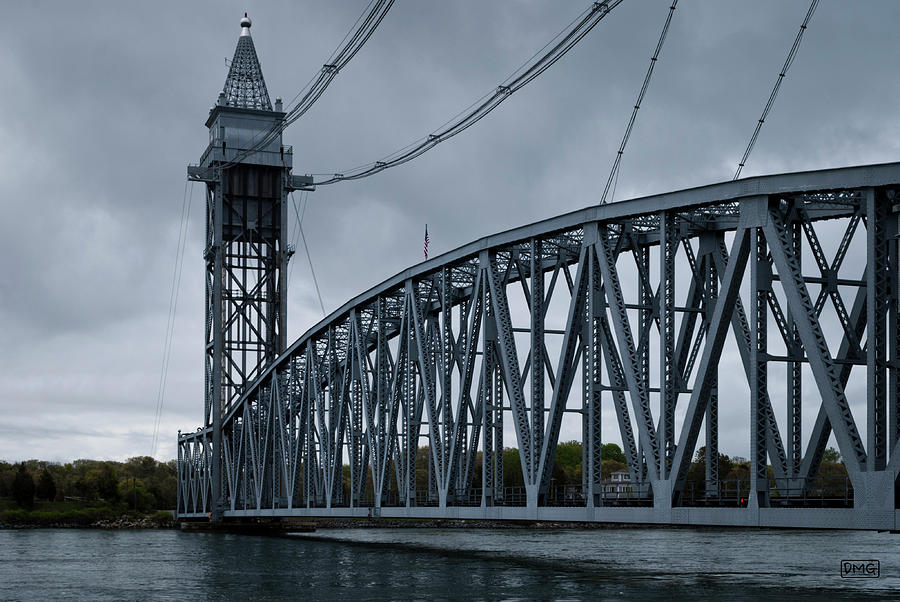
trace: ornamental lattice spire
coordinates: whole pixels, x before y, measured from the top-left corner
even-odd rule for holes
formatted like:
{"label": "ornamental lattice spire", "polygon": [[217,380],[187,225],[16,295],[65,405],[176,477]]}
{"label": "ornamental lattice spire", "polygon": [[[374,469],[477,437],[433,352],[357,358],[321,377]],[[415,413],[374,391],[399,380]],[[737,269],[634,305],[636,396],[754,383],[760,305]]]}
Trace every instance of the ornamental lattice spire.
{"label": "ornamental lattice spire", "polygon": [[250,32],[251,22],[246,12],[240,23],[242,28],[235,52],[224,87],[226,106],[241,108],[266,110],[271,111],[272,107]]}

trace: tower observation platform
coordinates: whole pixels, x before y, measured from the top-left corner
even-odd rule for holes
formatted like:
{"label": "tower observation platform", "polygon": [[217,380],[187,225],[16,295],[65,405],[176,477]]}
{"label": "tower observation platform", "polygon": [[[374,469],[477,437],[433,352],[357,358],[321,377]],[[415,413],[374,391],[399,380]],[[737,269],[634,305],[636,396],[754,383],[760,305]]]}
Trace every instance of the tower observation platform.
{"label": "tower observation platform", "polygon": [[[178,515],[184,519],[325,516],[362,516],[833,528],[897,529],[900,454],[900,162],[755,177],[591,207],[483,238],[414,266],[349,300],[295,341],[286,342],[287,193],[313,184],[308,177],[292,175],[292,148],[284,146],[278,126],[285,117],[280,100],[271,103],[245,16],[226,83],[207,119],[210,143],[188,178],[206,183],[206,384],[204,426],[178,437]],[[750,453],[745,473],[734,480],[718,473],[719,414],[741,415]],[[552,476],[563,420],[576,420],[581,428],[581,482],[561,489]],[[603,486],[601,425],[611,415],[625,456],[630,487],[610,493]],[[846,474],[826,475],[820,470],[826,446],[834,436]],[[803,424],[804,407],[816,412],[813,424]],[[723,358],[739,372],[720,370]]]}

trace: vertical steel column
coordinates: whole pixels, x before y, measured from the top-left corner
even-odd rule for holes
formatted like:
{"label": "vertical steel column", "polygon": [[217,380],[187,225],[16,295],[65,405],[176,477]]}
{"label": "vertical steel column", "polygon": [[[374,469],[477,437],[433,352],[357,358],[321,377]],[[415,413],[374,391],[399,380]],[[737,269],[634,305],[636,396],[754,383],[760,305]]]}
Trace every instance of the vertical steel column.
{"label": "vertical steel column", "polygon": [[326,364],[328,376],[328,388],[332,404],[332,417],[337,412],[337,419],[329,418],[332,423],[332,433],[329,440],[335,440],[331,461],[331,466],[333,478],[332,490],[335,494],[331,504],[343,504],[345,500],[349,503],[347,497],[352,495],[353,487],[352,470],[349,490],[345,490],[343,483],[343,456],[345,447],[347,448],[348,464],[352,465],[353,457],[351,452],[352,432],[348,432],[348,423],[351,419],[351,406],[349,402],[350,373],[342,371],[338,357],[336,326],[331,324],[328,329],[328,347]]}
{"label": "vertical steel column", "polygon": [[494,405],[494,396],[495,348],[497,341],[497,323],[494,313],[494,305],[491,301],[491,288],[489,282],[491,277],[490,268],[491,259],[487,252],[482,252],[478,260],[482,275],[481,303],[484,313],[483,341],[481,360],[481,382],[482,412],[481,423],[484,430],[481,457],[481,488],[482,506],[494,506],[495,470],[496,472],[494,449],[494,420],[495,416]]}
{"label": "vertical steel column", "polygon": [[414,301],[406,294],[405,299],[405,316],[406,356],[404,398],[403,425],[406,441],[405,481],[406,493],[406,507],[416,507],[416,468],[418,439],[417,435],[418,431],[415,424],[416,416],[417,395],[415,373],[415,365],[418,355],[418,351],[412,326],[413,314],[411,305]]}
{"label": "vertical steel column", "polygon": [[504,429],[503,425],[504,415],[504,398],[503,394],[504,384],[500,362],[496,361],[494,367],[493,376],[494,390],[493,405],[495,414],[493,422],[494,430],[494,468],[495,500],[500,501],[504,500],[504,445],[503,441]]}
{"label": "vertical steel column", "polygon": [[[799,475],[802,462],[803,449],[802,432],[802,366],[803,350],[798,330],[791,312],[785,311],[786,319],[789,336],[789,342],[787,346],[787,355],[793,359],[788,362],[787,395],[788,409],[788,418],[790,426],[790,447],[788,451],[788,468],[790,476],[795,477]],[[800,221],[792,220],[789,225],[791,231],[792,253],[796,259],[798,266],[802,266],[802,227]]]}
{"label": "vertical steel column", "polygon": [[[705,464],[706,496],[717,496],[719,484],[718,457],[719,453],[718,436],[718,370],[709,376],[710,384],[709,399],[705,414],[706,428]],[[719,276],[717,272],[713,255],[715,251],[711,249],[704,257],[704,265],[703,274],[706,280],[706,293],[704,305],[704,325],[708,333],[718,293]]]}
{"label": "vertical steel column", "polygon": [[[365,486],[367,472],[364,461],[364,451],[365,445],[364,438],[362,387],[367,385],[362,381],[362,375],[358,373],[358,363],[354,361],[351,369],[350,389],[352,409],[352,415],[350,433],[350,440],[352,444],[351,459],[352,488],[351,495],[351,505],[360,506]],[[348,350],[347,361],[356,354]],[[357,370],[356,374],[352,373],[355,366]]]}
{"label": "vertical steel column", "polygon": [[453,297],[451,277],[452,271],[445,267],[440,274],[441,292],[440,304],[442,308],[441,337],[441,366],[435,366],[441,369],[441,395],[440,399],[441,407],[441,414],[442,468],[440,488],[446,487],[445,479],[450,479],[449,468],[451,464],[450,455],[453,445],[453,417],[451,400],[453,399],[452,392],[452,378],[454,362],[454,340],[452,328],[452,317]]}
{"label": "vertical steel column", "polygon": [[278,238],[278,247],[275,260],[278,271],[278,285],[273,297],[273,301],[270,305],[274,310],[276,314],[270,323],[276,326],[277,330],[274,340],[273,358],[279,356],[288,346],[287,331],[287,308],[289,271],[288,266],[294,251],[290,246],[289,233],[289,204],[288,200],[289,188],[292,182],[292,175],[288,170],[284,170],[281,175],[281,187],[280,218]]}
{"label": "vertical steel column", "polygon": [[387,315],[386,302],[383,296],[378,296],[376,303],[376,342],[375,361],[376,365],[375,384],[375,404],[377,421],[375,438],[377,442],[377,451],[373,453],[373,458],[376,453],[379,471],[375,485],[375,507],[380,508],[384,502],[385,492],[384,484],[385,478],[389,479],[388,467],[390,462],[390,457],[387,451],[389,446],[386,426],[388,413],[391,406],[389,374],[390,375],[389,361],[390,353],[387,340],[386,323]]}
{"label": "vertical steel column", "polygon": [[886,322],[889,294],[888,250],[885,229],[887,203],[876,198],[875,190],[870,188],[865,191],[867,264],[866,270],[867,302],[867,330],[866,353],[867,375],[867,471],[884,470],[887,456],[887,409],[886,398],[887,382],[885,370],[887,341]]}
{"label": "vertical steel column", "polygon": [[279,453],[280,449],[278,443],[283,439],[282,424],[278,412],[281,404],[280,397],[280,389],[277,371],[273,370],[271,380],[268,412],[268,421],[270,428],[267,443],[270,449],[270,462],[266,469],[270,471],[270,479],[271,485],[270,494],[272,498],[269,507],[278,507],[283,485],[280,466],[286,459]]}
{"label": "vertical steel column", "polygon": [[543,264],[543,243],[539,238],[533,238],[530,243],[531,304],[530,310],[531,318],[531,409],[532,417],[531,474],[539,478],[540,458],[544,435],[545,354],[544,327],[545,310],[544,297],[545,292]]}
{"label": "vertical steel column", "polygon": [[600,320],[603,310],[600,272],[594,244],[590,246],[584,256],[587,262],[588,280],[586,295],[583,343],[585,344],[583,368],[585,386],[584,391],[585,407],[583,407],[583,421],[586,426],[586,438],[582,441],[587,462],[582,465],[588,469],[582,471],[586,476],[586,498],[588,506],[602,506],[602,460],[601,415],[602,394],[601,367],[602,361]]}
{"label": "vertical steel column", "polygon": [[426,370],[420,370],[424,387],[428,388],[424,401],[428,406],[429,433],[428,437],[429,445],[427,479],[428,487],[428,502],[433,503],[438,501],[438,480],[442,471],[441,465],[444,452],[444,446],[442,441],[441,412],[436,400],[438,358],[439,354],[435,348],[440,345],[440,326],[433,321],[437,318],[432,318],[424,312],[422,317],[425,337],[423,348],[419,351],[425,353],[425,362]]}
{"label": "vertical steel column", "polygon": [[495,370],[494,346],[497,339],[497,330],[493,308],[490,298],[490,288],[486,280],[491,276],[487,270],[488,255],[484,252],[481,257],[482,271],[484,282],[482,290],[483,299],[482,304],[485,313],[484,320],[484,334],[481,377],[483,402],[482,407],[483,442],[482,465],[482,506],[494,506],[495,483],[494,426],[495,411],[494,406],[494,390],[493,381]]}
{"label": "vertical steel column", "polygon": [[[640,307],[639,314],[639,333],[650,332],[654,311],[650,308],[654,302],[652,290],[648,289],[643,278],[638,276],[638,294]],[[645,391],[649,391],[650,385],[650,365],[649,344],[643,344],[639,336],[637,348],[639,375]],[[642,438],[638,436],[638,456],[640,464],[638,469],[641,484],[646,483],[648,476],[647,464],[653,452],[645,448]],[[650,269],[650,254],[648,248],[635,246],[634,251],[638,260],[638,270],[649,277]]]}
{"label": "vertical steel column", "polygon": [[[888,318],[888,331],[890,335],[890,354],[888,392],[887,399],[890,406],[888,431],[889,435],[889,450],[893,453],[900,438],[900,228],[895,220],[890,238],[889,280],[890,284],[890,304]],[[899,215],[895,214],[890,217],[894,220],[900,219]],[[890,202],[894,200],[892,194],[886,199]]]}
{"label": "vertical steel column", "polygon": [[[580,329],[580,336],[577,344],[581,359],[582,378],[581,387],[582,407],[580,411],[581,418],[582,466],[582,475],[581,484],[583,496],[588,507],[593,507],[592,491],[593,475],[593,457],[594,443],[591,432],[592,394],[592,366],[591,349],[590,309],[591,257],[593,253],[581,252],[582,269],[588,273],[588,290],[585,294],[585,302],[581,307],[580,315],[576,316],[574,326]],[[577,283],[572,292],[573,296],[579,294]]]}
{"label": "vertical steel column", "polygon": [[[454,479],[455,497],[462,495],[468,496],[468,489],[472,486],[466,478],[468,459],[468,430],[471,424],[475,424],[475,417],[470,415],[470,393],[473,363],[469,358],[469,351],[470,340],[468,335],[467,312],[462,305],[459,312],[459,335],[457,346],[464,358],[463,363],[459,368],[460,372],[461,385],[459,391],[459,405],[457,411],[457,429],[456,448],[453,460],[456,468],[455,474],[449,478]],[[478,288],[479,284],[477,278],[471,292],[473,297],[479,295]],[[471,300],[470,311],[475,312],[478,304]]]}
{"label": "vertical steel column", "polygon": [[660,455],[659,472],[662,479],[668,478],[674,447],[674,416],[678,385],[676,377],[675,352],[675,255],[678,247],[676,214],[663,210],[659,215],[660,273],[659,307],[660,325],[660,417],[661,422],[659,447]]}
{"label": "vertical steel column", "polygon": [[[578,344],[580,348],[582,373],[581,391],[582,395],[581,421],[582,463],[582,479],[581,483],[583,496],[588,507],[593,507],[593,454],[595,442],[592,437],[591,421],[592,413],[592,381],[591,334],[589,301],[584,304],[581,315],[577,317],[581,333]],[[584,269],[590,272],[590,254],[583,254],[585,263]],[[577,289],[573,289],[573,295],[578,293]],[[589,291],[586,295],[586,301],[590,296]],[[590,275],[588,277],[590,283]]]}
{"label": "vertical steel column", "polygon": [[[222,369],[223,347],[222,299],[223,287],[222,277],[224,261],[223,226],[223,197],[222,172],[218,171],[219,178],[214,188],[212,226],[213,224],[212,247],[207,254],[207,269],[212,271],[212,298],[207,307],[207,311],[213,313],[211,322],[212,334],[212,379],[210,409],[212,413],[213,443],[213,455],[211,464],[212,476],[212,498],[210,510],[215,520],[221,519],[222,495],[221,445],[222,407],[224,390]],[[207,354],[211,350],[207,342]]]}
{"label": "vertical steel column", "polygon": [[752,246],[751,279],[750,285],[751,299],[751,314],[756,322],[751,330],[751,369],[754,377],[751,382],[750,417],[750,458],[751,499],[755,498],[760,507],[768,505],[767,496],[768,486],[767,469],[766,440],[767,350],[767,296],[771,286],[772,274],[764,235],[761,229],[753,227],[751,235]]}
{"label": "vertical steel column", "polygon": [[317,384],[312,377],[315,359],[311,352],[311,345],[306,346],[306,366],[305,383],[303,392],[307,404],[305,416],[306,424],[305,434],[306,438],[306,448],[304,470],[304,495],[307,508],[312,508],[313,498],[318,491],[314,484],[316,460],[315,439],[316,432],[315,428],[316,394]]}

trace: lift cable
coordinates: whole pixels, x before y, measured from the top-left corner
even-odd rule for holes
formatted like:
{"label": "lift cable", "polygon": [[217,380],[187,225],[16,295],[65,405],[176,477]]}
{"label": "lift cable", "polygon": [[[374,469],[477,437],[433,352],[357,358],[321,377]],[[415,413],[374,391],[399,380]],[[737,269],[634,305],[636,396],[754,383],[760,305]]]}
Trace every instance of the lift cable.
{"label": "lift cable", "polygon": [[[305,212],[306,205],[304,205],[304,211],[301,213],[298,209],[297,203],[291,191],[291,199],[296,218],[297,228],[306,253],[314,285],[320,306],[323,313],[323,317],[327,316],[320,289],[309,250],[308,246],[302,226],[302,219]],[[293,266],[289,270],[289,278]],[[301,202],[306,198],[301,197]]]}
{"label": "lift cable", "polygon": [[299,228],[301,237],[308,260],[314,284],[321,309],[323,313],[323,317],[327,316],[318,283],[315,273],[312,260],[308,248],[307,243],[303,229],[301,224]]}
{"label": "lift cable", "polygon": [[361,179],[412,160],[442,142],[462,132],[479,121],[515,92],[536,78],[566,54],[623,0],[606,0],[593,3],[571,22],[569,26],[557,35],[494,90],[486,94],[430,134],[379,160],[340,173],[328,174],[311,174],[325,176],[322,180],[314,181],[312,185],[321,186],[347,180]]}
{"label": "lift cable", "polygon": [[[308,191],[303,190],[300,195],[300,208],[298,209],[297,201],[293,197],[293,192],[291,192],[291,200],[293,207],[295,217],[293,231],[290,237],[291,241],[289,251],[293,254],[296,249],[299,237],[299,227],[302,223],[308,205],[307,201]],[[291,262],[288,274],[288,285],[290,285],[293,269],[295,263]]]}
{"label": "lift cable", "polygon": [[163,355],[155,409],[154,428],[151,443],[151,456],[155,456],[159,442],[159,429],[163,410],[168,370],[171,358],[175,326],[175,319],[187,239],[193,189],[190,182],[186,180],[182,204],[182,210],[178,241],[177,240],[175,263],[171,285],[167,322],[163,351]]}
{"label": "lift cable", "polygon": [[[617,182],[620,163],[633,128],[639,110],[650,83],[652,75],[667,34],[678,0],[673,0],[668,12],[666,19],[649,66],[629,120],[626,129],[600,200],[600,204],[606,204],[607,196],[613,183]],[[614,190],[613,197],[609,200],[614,200]]]}
{"label": "lift cable", "polygon": [[305,114],[324,92],[333,79],[340,71],[356,54],[370,38],[393,4],[394,0],[374,0],[370,3],[370,7],[362,23],[354,32],[347,43],[342,47],[336,50],[329,59],[328,63],[324,64],[318,76],[312,84],[307,86],[305,94],[301,91],[297,96],[303,95],[293,107],[288,110],[280,130],[284,129]]}
{"label": "lift cable", "polygon": [[269,128],[259,139],[254,141],[248,149],[243,150],[222,167],[226,168],[237,163],[247,156],[265,147],[273,141],[290,125],[306,113],[321,96],[336,76],[359,51],[372,35],[393,4],[395,0],[372,0],[321,69],[293,98],[283,120]]}
{"label": "lift cable", "polygon": [[809,23],[816,9],[819,0],[812,0],[807,12],[781,70],[776,80],[773,88],[760,118],[757,123],[746,149],[733,177],[734,180],[738,179],[744,167],[755,144],[761,129],[774,103],[776,97],[789,68],[793,62],[800,45],[801,41]]}

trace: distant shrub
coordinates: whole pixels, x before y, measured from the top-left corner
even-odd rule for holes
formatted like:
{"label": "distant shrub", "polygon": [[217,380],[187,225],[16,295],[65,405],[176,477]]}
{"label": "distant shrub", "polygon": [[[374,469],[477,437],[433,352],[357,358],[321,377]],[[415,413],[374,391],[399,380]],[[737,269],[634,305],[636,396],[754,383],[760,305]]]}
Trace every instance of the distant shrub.
{"label": "distant shrub", "polygon": [[44,468],[40,476],[36,486],[35,493],[36,497],[49,501],[53,501],[56,496],[56,485],[51,473],[47,468]]}
{"label": "distant shrub", "polygon": [[100,507],[102,508],[90,508],[62,511],[30,511],[19,509],[7,510],[0,513],[0,521],[14,525],[48,526],[56,524],[62,524],[88,526],[100,520],[109,520],[115,518],[116,512],[110,508]]}
{"label": "distant shrub", "polygon": [[174,520],[171,512],[167,511],[158,511],[149,516],[152,522],[158,525],[163,525],[171,523]]}
{"label": "distant shrub", "polygon": [[20,464],[12,484],[12,490],[13,498],[20,507],[25,508],[32,508],[34,504],[35,490],[35,484],[32,475],[28,472],[24,462]]}

